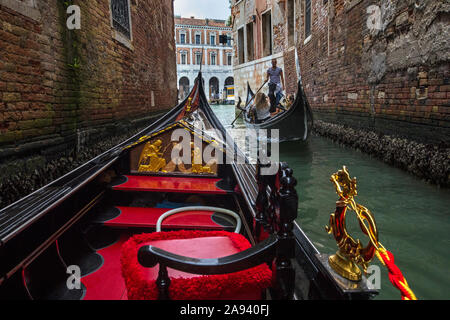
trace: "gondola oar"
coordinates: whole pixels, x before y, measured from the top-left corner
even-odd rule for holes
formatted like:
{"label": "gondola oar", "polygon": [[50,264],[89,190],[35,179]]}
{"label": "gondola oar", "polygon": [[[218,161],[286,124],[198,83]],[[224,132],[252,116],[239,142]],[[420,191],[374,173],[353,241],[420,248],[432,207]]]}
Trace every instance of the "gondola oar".
{"label": "gondola oar", "polygon": [[252,101],[257,94],[264,86],[267,82],[269,80],[266,80],[253,96],[249,101],[245,107],[243,111],[242,109],[241,112],[239,114],[234,120],[231,124],[231,126],[233,126],[235,122],[241,115],[246,109],[247,107]]}

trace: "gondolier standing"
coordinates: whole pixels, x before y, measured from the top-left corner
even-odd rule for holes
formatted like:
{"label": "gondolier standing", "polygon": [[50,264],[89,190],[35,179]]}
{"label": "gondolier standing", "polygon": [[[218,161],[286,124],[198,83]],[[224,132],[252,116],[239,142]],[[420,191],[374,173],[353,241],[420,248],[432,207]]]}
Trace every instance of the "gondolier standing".
{"label": "gondolier standing", "polygon": [[285,87],[284,83],[284,79],[283,70],[277,66],[277,60],[272,58],[272,67],[268,69],[267,74],[267,81],[269,81],[269,96],[271,104],[270,113],[276,112],[276,107],[281,99],[282,97],[282,90],[283,92]]}

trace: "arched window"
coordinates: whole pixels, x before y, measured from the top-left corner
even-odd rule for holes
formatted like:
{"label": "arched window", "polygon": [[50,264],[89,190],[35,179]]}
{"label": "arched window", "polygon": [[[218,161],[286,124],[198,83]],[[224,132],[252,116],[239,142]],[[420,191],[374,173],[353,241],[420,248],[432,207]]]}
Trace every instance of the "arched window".
{"label": "arched window", "polygon": [[226,85],[224,86],[233,85],[234,85],[234,78],[232,77],[227,77],[224,84]]}
{"label": "arched window", "polygon": [[216,77],[212,77],[209,81],[209,88],[210,100],[215,99],[219,99],[219,81]]}
{"label": "arched window", "polygon": [[183,100],[189,94],[190,90],[190,82],[188,78],[186,77],[181,77],[179,81],[179,96],[180,100]]}

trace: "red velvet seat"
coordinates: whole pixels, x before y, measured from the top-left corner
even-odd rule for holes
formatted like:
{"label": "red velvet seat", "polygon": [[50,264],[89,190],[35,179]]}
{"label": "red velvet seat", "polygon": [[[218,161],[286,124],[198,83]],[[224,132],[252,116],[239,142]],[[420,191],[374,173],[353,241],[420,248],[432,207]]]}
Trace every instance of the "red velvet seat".
{"label": "red velvet seat", "polygon": [[[156,283],[159,266],[152,268],[145,268],[139,264],[137,259],[138,251],[143,245],[151,245],[176,254],[196,258],[218,258],[231,255],[246,250],[251,246],[247,239],[239,234],[222,231],[183,231],[163,232],[138,235],[131,238],[123,245],[121,258],[122,272],[127,289],[128,300],[158,299],[158,290]],[[247,270],[223,275],[198,275],[186,273],[168,268],[168,272],[171,279],[169,290],[170,298],[174,300],[250,300],[261,299],[262,292],[271,285],[272,271],[264,264]]]}

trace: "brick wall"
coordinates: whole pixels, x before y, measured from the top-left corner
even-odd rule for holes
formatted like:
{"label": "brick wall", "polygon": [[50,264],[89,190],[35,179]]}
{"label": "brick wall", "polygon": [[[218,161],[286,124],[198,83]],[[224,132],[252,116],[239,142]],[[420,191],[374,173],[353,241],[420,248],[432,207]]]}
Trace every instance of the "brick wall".
{"label": "brick wall", "polygon": [[296,63],[295,54],[296,54],[295,50],[286,50],[283,55],[284,63],[284,69],[285,87],[286,85],[285,91],[287,96],[293,94],[293,95],[297,94],[298,88],[298,81]]}
{"label": "brick wall", "polygon": [[0,8],[0,157],[19,157],[33,152],[42,153],[44,149],[62,151],[77,143],[81,134],[99,137],[98,132],[109,135],[117,133],[125,122],[148,119],[150,114],[173,107],[176,103],[176,66],[172,1],[130,0],[131,12],[132,38],[129,42],[111,26],[111,14],[108,1],[67,1],[81,7],[81,29],[69,31],[66,26],[67,15],[64,1],[50,0],[36,0],[34,6],[29,8],[23,4],[17,5],[18,0],[1,0]]}
{"label": "brick wall", "polygon": [[[304,39],[304,0],[298,0],[297,21],[297,43],[303,81],[306,93],[317,117],[330,121],[368,128],[385,133],[396,134],[430,142],[448,141],[450,134],[450,95],[449,76],[450,46],[448,40],[450,32],[450,3],[443,1],[432,1],[417,3],[404,1],[342,0],[312,0],[312,34],[310,39]],[[381,10],[380,28],[369,28],[373,23],[374,13],[366,11],[372,5],[377,5]]]}

